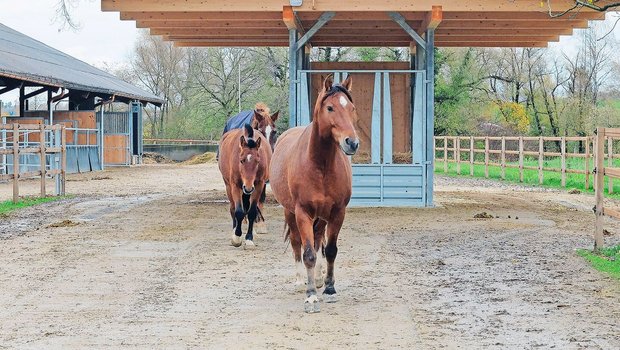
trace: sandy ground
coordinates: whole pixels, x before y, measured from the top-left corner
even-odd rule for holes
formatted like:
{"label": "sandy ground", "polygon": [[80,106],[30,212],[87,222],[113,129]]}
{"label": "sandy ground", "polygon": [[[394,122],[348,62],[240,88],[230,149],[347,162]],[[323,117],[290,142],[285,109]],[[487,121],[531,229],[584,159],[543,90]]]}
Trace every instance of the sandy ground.
{"label": "sandy ground", "polygon": [[[175,349],[198,348],[303,348],[520,349],[543,348],[572,349],[620,349],[620,283],[593,270],[575,254],[575,248],[591,246],[594,220],[591,195],[570,195],[562,191],[541,190],[471,179],[437,178],[436,209],[349,209],[340,237],[336,271],[337,304],[323,304],[320,314],[303,314],[304,293],[295,291],[291,253],[282,240],[282,211],[272,202],[265,208],[270,234],[256,236],[257,249],[249,251],[229,246],[230,220],[219,174],[215,164],[186,166],[172,164],[110,170],[93,174],[71,175],[66,188],[75,198],[20,210],[0,221],[0,348],[108,348]],[[614,235],[605,238],[610,243],[620,241],[620,224],[611,221],[607,226]],[[25,182],[23,192],[37,193],[38,182]],[[0,183],[0,199],[10,198],[9,185]],[[483,210],[499,218],[480,220],[472,217]],[[49,227],[64,220],[75,222],[77,226]]]}

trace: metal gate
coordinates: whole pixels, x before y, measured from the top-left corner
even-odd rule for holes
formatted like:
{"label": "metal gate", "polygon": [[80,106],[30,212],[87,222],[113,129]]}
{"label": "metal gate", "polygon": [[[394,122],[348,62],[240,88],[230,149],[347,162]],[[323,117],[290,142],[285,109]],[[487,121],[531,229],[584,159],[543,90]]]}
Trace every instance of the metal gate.
{"label": "metal gate", "polygon": [[103,140],[102,157],[104,161],[104,166],[128,166],[131,164],[132,144],[132,120],[130,112],[104,112],[100,111],[97,117],[102,126],[103,133],[102,136]]}
{"label": "metal gate", "polygon": [[[426,95],[425,71],[419,70],[350,70],[346,71],[318,70],[300,70],[298,74],[297,87],[298,94],[297,105],[298,126],[310,123],[311,102],[309,75],[333,73],[335,83],[344,80],[348,74],[374,74],[374,84],[371,121],[371,157],[370,164],[352,164],[353,182],[351,206],[428,206],[433,202],[427,197],[428,183],[428,167],[432,167],[432,163],[426,157],[427,120],[424,116],[426,112],[423,102]],[[411,76],[412,101],[411,112],[411,140],[412,164],[393,164],[393,152],[392,148],[393,136],[392,102],[390,84],[390,78],[397,74],[406,74]]]}

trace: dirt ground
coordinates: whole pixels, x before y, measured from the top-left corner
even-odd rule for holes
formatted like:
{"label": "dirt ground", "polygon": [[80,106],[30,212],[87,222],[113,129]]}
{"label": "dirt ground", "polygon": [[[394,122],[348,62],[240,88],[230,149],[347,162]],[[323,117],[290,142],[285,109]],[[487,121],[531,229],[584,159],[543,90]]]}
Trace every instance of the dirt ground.
{"label": "dirt ground", "polygon": [[[518,349],[545,348],[570,349],[620,349],[620,283],[597,272],[575,254],[575,248],[591,246],[594,220],[591,195],[569,195],[564,191],[542,190],[471,179],[437,178],[436,209],[350,208],[340,237],[336,271],[337,304],[322,304],[321,314],[303,314],[304,293],[295,291],[291,253],[282,239],[282,211],[272,201],[265,210],[270,234],[255,236],[256,249],[251,251],[229,246],[230,220],[219,172],[214,164],[192,165],[166,164],[108,170],[104,172],[69,176],[67,190],[76,197],[22,210],[0,219],[0,349],[98,348],[182,349],[189,348],[252,348],[295,349],[299,348]],[[620,242],[620,224],[609,221],[607,243]],[[0,183],[0,201],[10,198],[10,185]],[[38,182],[24,183],[24,193],[36,193]],[[484,211],[499,218],[473,219],[474,215]]]}

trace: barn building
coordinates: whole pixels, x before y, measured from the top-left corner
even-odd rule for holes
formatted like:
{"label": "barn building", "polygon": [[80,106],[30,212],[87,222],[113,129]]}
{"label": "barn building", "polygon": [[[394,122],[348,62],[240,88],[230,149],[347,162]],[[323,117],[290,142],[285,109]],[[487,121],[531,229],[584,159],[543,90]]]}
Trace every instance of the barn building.
{"label": "barn building", "polygon": [[[149,103],[159,106],[164,102],[159,97],[135,87],[108,73],[96,68],[10,28],[0,24],[0,99],[17,94],[17,101],[13,113],[2,112],[2,124],[64,124],[67,131],[67,172],[81,172],[99,170],[106,166],[125,165],[141,161],[142,149],[142,107]],[[21,155],[19,163],[24,172],[40,166],[38,155]],[[4,156],[0,160],[0,174],[11,174],[12,155]],[[27,146],[39,142],[38,135],[26,136],[19,141]],[[108,112],[105,107],[113,103],[125,105],[122,112]],[[12,137],[4,130],[0,135],[0,149]]]}
{"label": "barn building", "polygon": [[[134,20],[138,28],[149,28],[152,35],[159,35],[181,47],[249,47],[280,46],[289,48],[289,118],[291,126],[309,124],[314,95],[321,75],[332,73],[337,81],[354,74],[354,98],[360,119],[357,130],[361,135],[361,152],[368,155],[367,159],[353,158],[353,206],[433,206],[434,116],[434,47],[546,47],[548,42],[557,41],[561,35],[570,35],[575,28],[587,28],[589,20],[603,19],[605,14],[575,5],[575,1],[557,0],[542,2],[538,0],[478,0],[464,1],[432,0],[411,1],[373,0],[341,1],[314,0],[214,1],[186,0],[182,2],[151,0],[101,0],[102,10],[119,12],[121,20]],[[310,62],[310,50],[314,47],[409,47],[409,62]],[[397,154],[411,154],[405,164],[395,164]]]}

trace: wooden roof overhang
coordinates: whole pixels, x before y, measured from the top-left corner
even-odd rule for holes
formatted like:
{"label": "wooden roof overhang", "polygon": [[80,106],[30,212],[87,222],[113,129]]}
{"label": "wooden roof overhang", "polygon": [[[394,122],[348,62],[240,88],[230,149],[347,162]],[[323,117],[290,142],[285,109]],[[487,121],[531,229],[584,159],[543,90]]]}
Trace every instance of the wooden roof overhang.
{"label": "wooden roof overhang", "polygon": [[[153,0],[102,0],[102,11],[119,11],[121,20],[134,20],[138,28],[149,28],[152,35],[158,35],[182,47],[231,47],[289,46],[289,28],[295,28],[302,34],[314,26],[325,11],[332,11],[336,14],[314,34],[308,42],[313,46],[390,47],[408,47],[413,39],[390,15],[390,11],[399,13],[413,30],[421,34],[430,26],[435,27],[435,47],[545,47],[549,42],[558,41],[561,35],[572,35],[574,28],[587,28],[589,20],[604,20],[604,13],[583,9],[571,12],[556,18],[551,18],[547,1],[533,0],[471,0],[463,1],[433,0],[362,0],[350,1],[304,0],[301,6],[291,7],[289,1],[283,0],[225,0],[195,0],[175,1]],[[576,3],[571,0],[549,0],[554,14],[569,10]]]}

